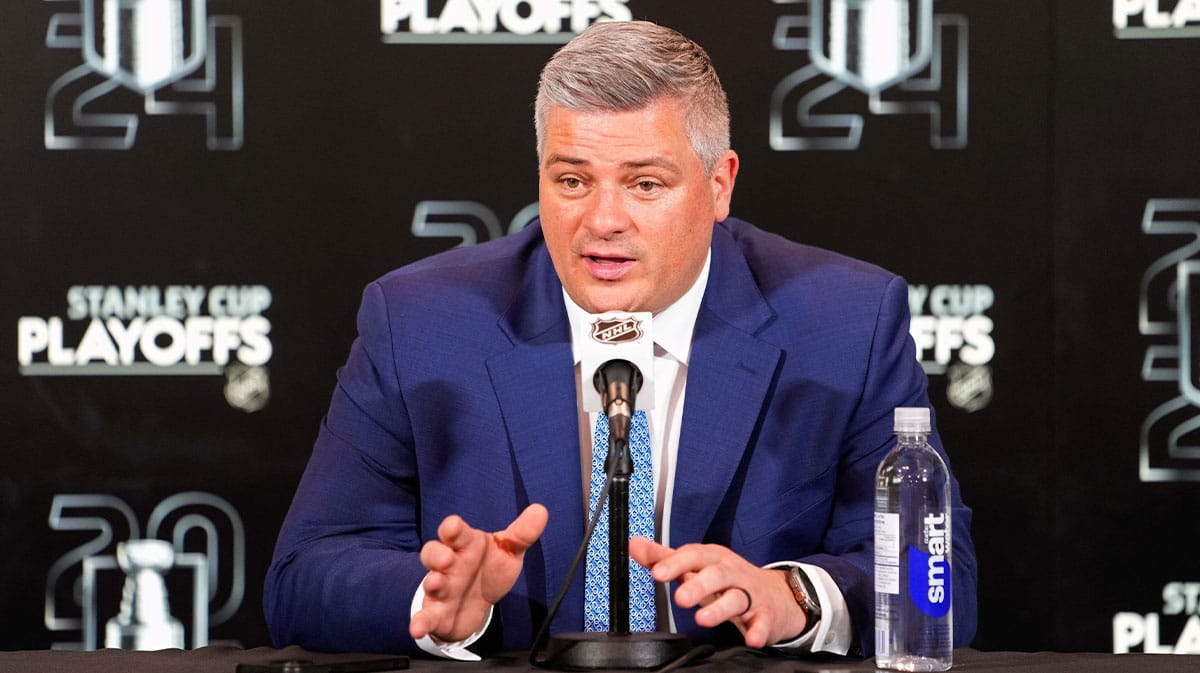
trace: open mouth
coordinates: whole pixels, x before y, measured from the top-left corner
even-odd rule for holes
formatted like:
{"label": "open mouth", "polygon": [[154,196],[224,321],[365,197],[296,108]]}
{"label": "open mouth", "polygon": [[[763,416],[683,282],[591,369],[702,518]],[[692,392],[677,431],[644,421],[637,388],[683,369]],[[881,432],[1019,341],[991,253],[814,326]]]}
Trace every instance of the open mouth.
{"label": "open mouth", "polygon": [[632,261],[632,259],[621,257],[620,257],[587,256],[594,263],[602,265],[617,265]]}
{"label": "open mouth", "polygon": [[611,256],[589,255],[584,257],[585,263],[593,277],[602,280],[617,280],[624,276],[633,266],[635,262],[632,258]]}

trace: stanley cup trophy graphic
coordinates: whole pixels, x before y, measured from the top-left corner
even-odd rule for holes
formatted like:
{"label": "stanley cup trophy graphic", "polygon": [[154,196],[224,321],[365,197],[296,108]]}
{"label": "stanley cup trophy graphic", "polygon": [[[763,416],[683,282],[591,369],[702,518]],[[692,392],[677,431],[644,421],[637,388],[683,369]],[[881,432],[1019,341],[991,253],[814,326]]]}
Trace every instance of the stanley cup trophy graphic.
{"label": "stanley cup trophy graphic", "polygon": [[778,18],[772,44],[779,50],[805,52],[808,63],[784,77],[776,86],[771,98],[770,143],[776,151],[817,150],[855,150],[860,146],[865,120],[860,102],[842,93],[849,90],[866,96],[866,111],[873,115],[915,114],[930,117],[930,146],[941,149],[960,149],[966,145],[967,85],[967,25],[965,17],[934,13],[933,0],[773,0],[774,4],[794,6],[794,12]]}
{"label": "stanley cup trophy graphic", "polygon": [[222,497],[208,492],[190,491],[170,495],[152,509],[143,527],[135,510],[118,497],[107,494],[55,494],[48,520],[51,529],[77,535],[75,545],[51,565],[47,577],[44,618],[47,629],[61,638],[52,642],[52,648],[89,651],[102,647],[129,649],[199,648],[209,645],[210,625],[223,625],[237,614],[245,594],[245,529],[238,511]]}
{"label": "stanley cup trophy graphic", "polygon": [[[96,70],[143,94],[148,94],[170,82],[178,80],[196,68],[205,56],[205,5],[204,1],[166,0],[101,0],[98,16],[89,15],[97,9],[94,0],[84,5],[86,27],[91,28],[92,40],[85,40],[85,60]],[[184,20],[191,21],[185,28]]]}
{"label": "stanley cup trophy graphic", "polygon": [[117,547],[117,559],[120,567],[126,574],[119,615],[107,621],[105,632],[105,647],[141,650],[156,650],[172,648],[182,649],[184,645],[183,625],[170,614],[164,575],[174,564],[175,551],[169,542],[155,539],[138,539],[120,543]]}
{"label": "stanley cup trophy graphic", "polygon": [[[46,149],[65,150],[90,149],[128,150],[133,147],[143,115],[197,115],[205,117],[208,149],[233,150],[241,148],[244,130],[241,18],[235,16],[209,15],[206,0],[76,0],[79,13],[61,12],[51,16],[46,39],[48,48],[80,50],[84,61],[61,75],[47,90],[44,132]],[[142,97],[141,110],[129,106],[128,96],[121,89]]]}
{"label": "stanley cup trophy graphic", "polygon": [[838,76],[856,88],[873,94],[915,74],[928,65],[932,51],[932,0],[825,0],[814,4],[813,40],[809,49],[813,59],[825,72]]}

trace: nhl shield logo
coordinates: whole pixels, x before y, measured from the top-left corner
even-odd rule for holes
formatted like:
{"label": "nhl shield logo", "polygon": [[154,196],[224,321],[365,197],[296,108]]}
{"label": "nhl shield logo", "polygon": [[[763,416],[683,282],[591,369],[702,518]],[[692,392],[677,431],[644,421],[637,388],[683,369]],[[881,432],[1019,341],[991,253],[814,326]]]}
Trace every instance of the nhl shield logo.
{"label": "nhl shield logo", "polygon": [[612,318],[600,318],[593,322],[591,336],[597,342],[611,345],[636,341],[644,335],[641,321],[632,317],[616,317]]}
{"label": "nhl shield logo", "polygon": [[876,93],[913,76],[927,67],[931,58],[933,13],[932,0],[812,0],[812,37],[809,47],[812,62],[830,76],[866,93]]}
{"label": "nhl shield logo", "polygon": [[204,60],[206,51],[206,0],[82,0],[83,20],[83,50],[85,62],[97,72],[143,95],[181,79],[198,68]]}

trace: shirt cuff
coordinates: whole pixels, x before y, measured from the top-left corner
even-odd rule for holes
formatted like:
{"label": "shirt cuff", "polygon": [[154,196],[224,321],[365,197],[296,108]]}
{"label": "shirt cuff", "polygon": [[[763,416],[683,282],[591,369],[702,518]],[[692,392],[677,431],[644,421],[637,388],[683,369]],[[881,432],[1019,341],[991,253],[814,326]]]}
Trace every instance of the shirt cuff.
{"label": "shirt cuff", "polygon": [[853,630],[848,608],[840,589],[825,569],[809,564],[785,561],[769,564],[764,567],[781,569],[797,567],[804,572],[816,593],[816,600],[821,609],[821,619],[801,636],[790,641],[773,644],[771,647],[798,652],[826,652],[839,655],[848,654],[853,638]]}
{"label": "shirt cuff", "polygon": [[[482,661],[481,657],[467,648],[480,639],[490,625],[494,611],[494,605],[480,629],[463,640],[455,642],[443,642],[428,635],[415,640],[418,647],[424,652],[447,659],[463,661]],[[418,586],[413,598],[410,610],[410,619],[422,608],[425,595],[422,581]]]}

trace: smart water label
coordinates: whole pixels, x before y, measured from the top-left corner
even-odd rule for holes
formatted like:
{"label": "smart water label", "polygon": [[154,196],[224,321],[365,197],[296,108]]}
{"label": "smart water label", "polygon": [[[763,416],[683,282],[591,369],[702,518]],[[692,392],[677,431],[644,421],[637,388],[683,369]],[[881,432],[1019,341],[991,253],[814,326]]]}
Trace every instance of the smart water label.
{"label": "smart water label", "polygon": [[949,611],[951,603],[951,579],[949,559],[949,516],[942,514],[927,514],[923,521],[923,539],[927,552],[910,545],[908,552],[908,585],[910,598],[920,611],[931,617],[938,618],[945,616]]}

